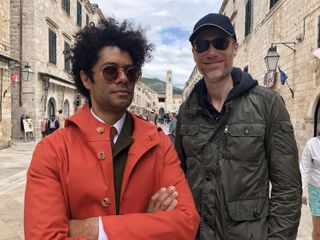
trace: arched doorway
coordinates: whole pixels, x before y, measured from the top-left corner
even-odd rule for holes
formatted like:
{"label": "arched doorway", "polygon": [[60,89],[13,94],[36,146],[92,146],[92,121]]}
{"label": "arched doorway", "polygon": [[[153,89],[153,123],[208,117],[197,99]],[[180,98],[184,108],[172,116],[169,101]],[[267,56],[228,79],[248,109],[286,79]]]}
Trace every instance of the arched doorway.
{"label": "arched doorway", "polygon": [[65,100],[64,102],[63,109],[63,113],[65,117],[69,117],[70,115],[70,105],[68,100]]}
{"label": "arched doorway", "polygon": [[317,136],[317,132],[320,131],[320,99],[319,99],[316,107],[314,119],[314,136]]}
{"label": "arched doorway", "polygon": [[48,115],[49,119],[53,114],[55,117],[56,113],[55,115],[56,109],[56,103],[55,99],[51,97],[48,102],[48,109],[47,107],[48,111]]}

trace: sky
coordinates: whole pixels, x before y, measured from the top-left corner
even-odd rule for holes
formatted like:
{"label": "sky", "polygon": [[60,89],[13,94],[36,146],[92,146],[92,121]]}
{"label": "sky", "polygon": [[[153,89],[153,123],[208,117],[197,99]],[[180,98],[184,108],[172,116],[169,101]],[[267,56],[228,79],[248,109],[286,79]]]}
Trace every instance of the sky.
{"label": "sky", "polygon": [[149,62],[145,63],[142,69],[143,73],[143,77],[152,78],[157,78],[163,81],[166,81],[166,73],[168,69],[172,70],[173,76],[173,85],[182,89],[192,72],[195,65],[192,54],[190,43],[188,39],[193,29],[195,23],[202,17],[209,13],[218,12],[221,6],[223,0],[132,0],[91,0],[92,3],[97,3],[106,17],[113,17],[119,21],[126,19],[133,21],[136,26],[141,25],[146,31],[146,35],[149,42],[155,44],[155,49],[152,53],[153,59]]}

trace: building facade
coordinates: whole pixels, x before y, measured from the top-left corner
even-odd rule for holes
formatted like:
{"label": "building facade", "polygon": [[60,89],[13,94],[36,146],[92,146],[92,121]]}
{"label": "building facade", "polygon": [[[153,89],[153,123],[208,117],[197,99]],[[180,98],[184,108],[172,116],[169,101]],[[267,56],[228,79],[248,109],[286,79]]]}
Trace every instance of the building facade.
{"label": "building facade", "polygon": [[28,65],[32,69],[33,75],[26,79],[18,79],[18,84],[11,88],[12,98],[12,138],[21,138],[22,133],[20,127],[21,116],[27,115],[33,120],[35,138],[40,136],[40,121],[45,117],[49,117],[56,114],[59,109],[62,109],[65,116],[70,116],[84,100],[77,92],[74,84],[69,74],[71,66],[68,52],[74,41],[74,33],[93,22],[96,22],[104,17],[101,11],[96,4],[92,4],[86,0],[50,0],[46,1],[36,0],[11,0],[11,46],[16,46],[11,53],[12,56],[20,61],[20,65],[15,71],[20,72],[23,66]]}
{"label": "building facade", "polygon": [[[235,61],[235,65],[250,73],[254,78],[258,80],[260,85],[264,85],[272,88],[280,93],[284,99],[293,124],[296,138],[300,152],[309,138],[314,136],[320,128],[320,53],[320,0],[303,0],[299,1],[291,0],[275,0],[261,1],[247,0],[243,1],[237,0],[224,0],[220,12],[230,17],[232,22],[235,27],[239,48]],[[282,86],[280,82],[281,77],[277,69],[276,73],[267,73],[266,65],[264,60],[270,47],[276,47],[276,51],[280,56],[278,65],[281,69],[288,77]]]}
{"label": "building facade", "polygon": [[146,85],[143,83],[138,81],[135,86],[133,101],[129,107],[129,110],[134,113],[138,115],[146,118],[148,116],[152,113],[156,113],[156,112],[158,108],[158,94]]}
{"label": "building facade", "polygon": [[202,76],[197,67],[195,66],[189,78],[186,82],[183,91],[182,96],[182,100],[185,101],[191,92],[194,87],[194,86],[202,77]]}
{"label": "building facade", "polygon": [[2,0],[0,3],[0,65],[0,149],[6,147],[10,144],[11,136],[11,96],[10,92],[11,84],[10,71],[11,67],[16,62],[11,57],[10,50],[11,52],[10,39],[10,0]]}

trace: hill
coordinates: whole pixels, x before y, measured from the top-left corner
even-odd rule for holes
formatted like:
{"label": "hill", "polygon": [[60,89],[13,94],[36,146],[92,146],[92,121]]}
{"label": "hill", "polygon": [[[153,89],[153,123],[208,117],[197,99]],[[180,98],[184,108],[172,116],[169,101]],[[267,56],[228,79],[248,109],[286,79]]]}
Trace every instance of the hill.
{"label": "hill", "polygon": [[[156,78],[141,78],[140,82],[141,81],[142,82],[153,90],[159,94],[165,94],[166,84],[167,83]],[[173,86],[173,95],[178,95],[182,94],[182,89],[178,88]]]}

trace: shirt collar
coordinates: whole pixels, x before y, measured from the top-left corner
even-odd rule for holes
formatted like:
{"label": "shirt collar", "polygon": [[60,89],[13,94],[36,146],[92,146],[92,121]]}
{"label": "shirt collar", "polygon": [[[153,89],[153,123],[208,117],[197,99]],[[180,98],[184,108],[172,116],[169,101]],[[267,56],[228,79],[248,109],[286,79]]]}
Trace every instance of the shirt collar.
{"label": "shirt collar", "polygon": [[[125,112],[122,117],[115,123],[112,126],[116,128],[117,132],[115,136],[114,137],[114,142],[116,142],[118,137],[120,134],[123,128],[125,120],[126,114]],[[103,123],[105,123],[102,119],[95,114],[91,106],[90,110],[93,116],[99,121]]]}

